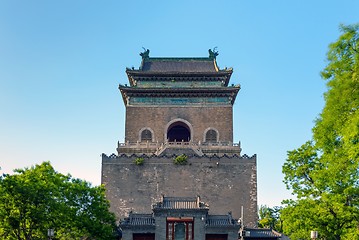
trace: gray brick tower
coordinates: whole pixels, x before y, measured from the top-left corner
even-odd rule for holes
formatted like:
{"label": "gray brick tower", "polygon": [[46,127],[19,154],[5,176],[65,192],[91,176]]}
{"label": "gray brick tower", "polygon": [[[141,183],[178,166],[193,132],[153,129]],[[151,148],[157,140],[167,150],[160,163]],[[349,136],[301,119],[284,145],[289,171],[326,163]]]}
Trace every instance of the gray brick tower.
{"label": "gray brick tower", "polygon": [[[209,204],[211,213],[220,214],[231,212],[234,218],[239,218],[242,214],[241,209],[243,205],[244,224],[249,227],[255,227],[257,222],[257,193],[256,156],[241,155],[240,143],[233,143],[233,105],[240,87],[239,85],[228,85],[233,71],[232,68],[219,69],[216,62],[217,51],[209,50],[209,57],[199,58],[154,58],[149,56],[149,49],[140,54],[143,58],[139,69],[126,69],[129,85],[119,85],[126,110],[125,133],[125,143],[118,143],[117,154],[102,155],[102,182],[106,187],[106,193],[111,205],[111,209],[119,219],[127,217],[130,212],[143,213],[151,212],[152,206],[166,196],[178,197],[199,196]],[[175,164],[175,159],[180,155],[186,160],[181,164]]]}

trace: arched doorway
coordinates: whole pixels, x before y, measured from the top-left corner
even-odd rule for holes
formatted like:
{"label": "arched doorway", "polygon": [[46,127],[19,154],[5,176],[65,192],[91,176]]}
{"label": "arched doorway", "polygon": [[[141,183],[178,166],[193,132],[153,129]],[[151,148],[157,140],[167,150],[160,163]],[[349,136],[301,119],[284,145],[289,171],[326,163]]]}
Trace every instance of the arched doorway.
{"label": "arched doorway", "polygon": [[183,141],[185,142],[189,142],[191,138],[191,134],[190,129],[184,122],[179,121],[173,123],[168,127],[167,134],[167,138],[169,142],[179,142]]}

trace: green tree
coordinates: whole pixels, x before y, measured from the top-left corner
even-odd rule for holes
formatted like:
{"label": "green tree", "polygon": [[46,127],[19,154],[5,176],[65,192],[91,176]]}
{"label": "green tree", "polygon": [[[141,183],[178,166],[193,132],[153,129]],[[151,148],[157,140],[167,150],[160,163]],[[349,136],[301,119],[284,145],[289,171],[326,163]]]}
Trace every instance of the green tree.
{"label": "green tree", "polygon": [[284,232],[293,239],[310,239],[310,230],[317,230],[322,239],[359,239],[359,110],[359,25],[352,25],[348,26],[340,25],[342,34],[336,42],[330,44],[327,56],[328,64],[321,74],[323,79],[327,81],[327,91],[324,96],[325,100],[325,105],[314,126],[312,140],[305,143],[299,148],[288,152],[288,157],[283,167],[284,181],[288,189],[292,190],[297,197],[296,201],[290,200],[284,202],[288,205],[281,212]]}
{"label": "green tree", "polygon": [[258,227],[263,228],[270,228],[275,230],[279,232],[282,232],[282,224],[280,216],[280,213],[281,207],[276,206],[272,208],[269,207],[265,205],[261,205],[259,209],[259,218]]}
{"label": "green tree", "polygon": [[115,218],[113,214],[109,212],[109,204],[105,197],[103,186],[96,187],[92,187],[90,183],[79,179],[73,178],[69,175],[64,175],[55,171],[48,161],[30,168],[14,170],[14,175],[4,174],[0,179],[0,239],[7,239],[29,240],[34,239],[47,239],[47,229],[54,229],[55,233],[54,239],[78,239],[82,237],[89,239],[112,239],[115,228]]}

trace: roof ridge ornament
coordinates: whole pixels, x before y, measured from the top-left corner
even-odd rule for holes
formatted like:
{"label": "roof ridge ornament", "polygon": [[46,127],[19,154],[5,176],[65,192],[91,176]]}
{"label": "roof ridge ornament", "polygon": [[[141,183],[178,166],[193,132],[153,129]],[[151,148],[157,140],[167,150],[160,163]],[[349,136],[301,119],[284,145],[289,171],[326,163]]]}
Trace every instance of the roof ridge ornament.
{"label": "roof ridge ornament", "polygon": [[145,52],[141,52],[139,55],[143,58],[141,59],[148,59],[149,57],[150,50],[143,47],[142,47],[144,51]]}
{"label": "roof ridge ornament", "polygon": [[217,47],[212,48],[214,49],[210,49],[208,50],[209,54],[209,58],[212,59],[216,59],[216,56],[220,55],[219,54],[217,50]]}

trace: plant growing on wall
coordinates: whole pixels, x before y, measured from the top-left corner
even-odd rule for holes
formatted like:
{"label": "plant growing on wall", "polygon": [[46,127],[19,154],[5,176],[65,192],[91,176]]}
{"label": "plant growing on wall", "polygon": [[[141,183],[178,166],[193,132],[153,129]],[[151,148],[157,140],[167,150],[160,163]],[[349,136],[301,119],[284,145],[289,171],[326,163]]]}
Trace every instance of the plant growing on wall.
{"label": "plant growing on wall", "polygon": [[136,165],[143,165],[144,163],[144,158],[139,157],[135,159],[134,162]]}
{"label": "plant growing on wall", "polygon": [[186,165],[187,163],[188,156],[184,155],[186,154],[182,154],[174,158],[174,163],[177,165]]}

